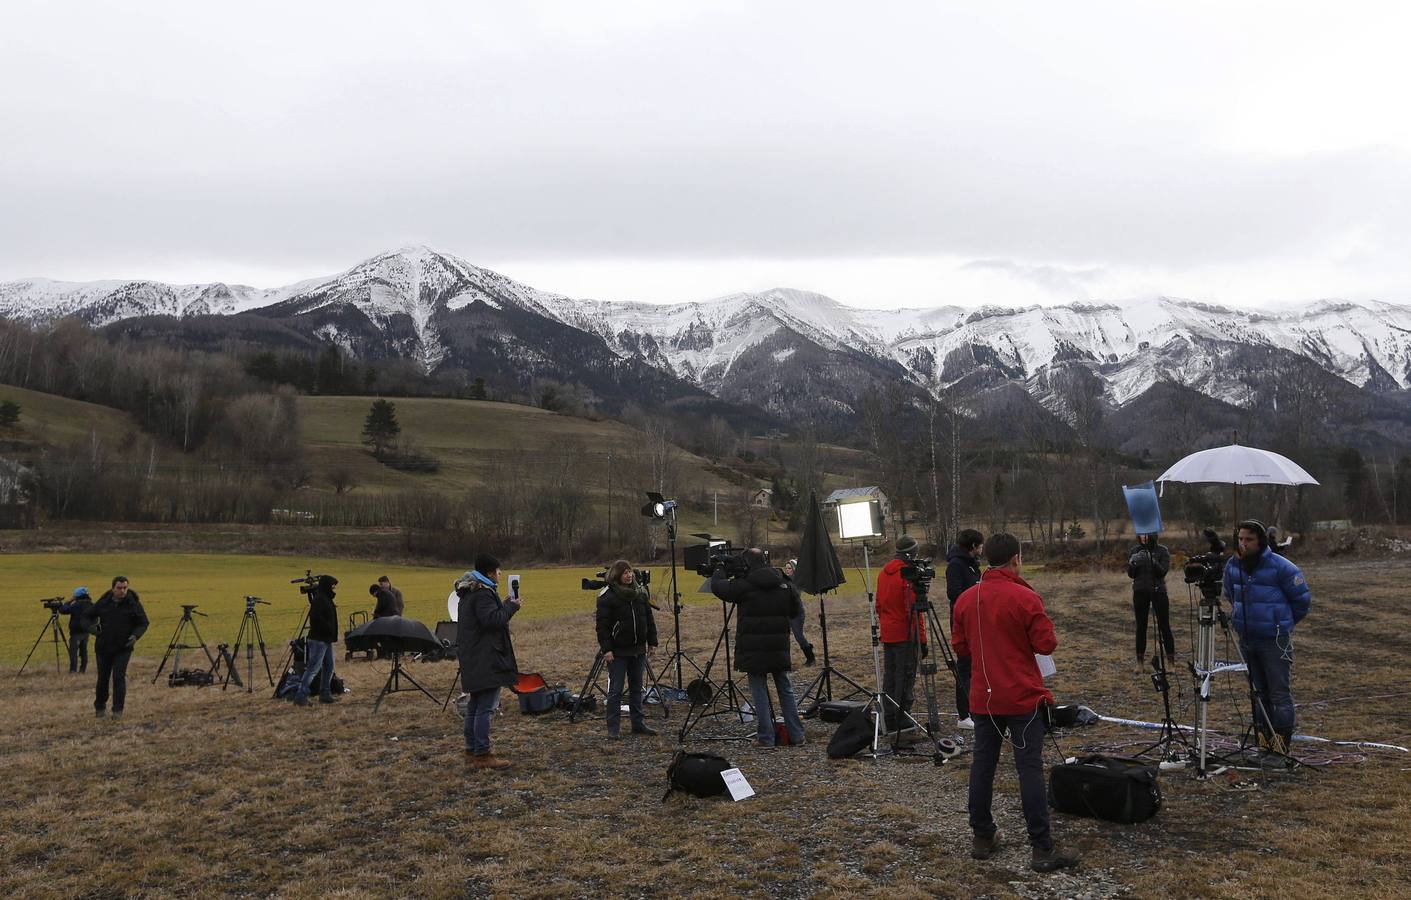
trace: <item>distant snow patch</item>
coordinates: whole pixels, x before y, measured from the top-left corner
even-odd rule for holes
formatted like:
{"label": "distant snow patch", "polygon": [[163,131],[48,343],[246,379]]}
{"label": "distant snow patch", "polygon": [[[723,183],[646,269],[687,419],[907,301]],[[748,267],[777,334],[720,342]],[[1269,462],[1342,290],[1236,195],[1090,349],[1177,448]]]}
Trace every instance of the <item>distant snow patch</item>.
{"label": "distant snow patch", "polygon": [[775,363],[782,363],[796,353],[796,348],[789,348],[776,351],[771,355]]}

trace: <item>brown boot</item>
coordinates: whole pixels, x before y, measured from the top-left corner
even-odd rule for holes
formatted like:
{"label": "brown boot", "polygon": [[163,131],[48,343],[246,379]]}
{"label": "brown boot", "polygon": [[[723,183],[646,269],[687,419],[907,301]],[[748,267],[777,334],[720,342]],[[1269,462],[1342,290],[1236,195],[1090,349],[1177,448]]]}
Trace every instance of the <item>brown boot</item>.
{"label": "brown boot", "polygon": [[499,770],[510,767],[512,764],[509,760],[496,756],[492,753],[473,756],[473,764],[478,768]]}

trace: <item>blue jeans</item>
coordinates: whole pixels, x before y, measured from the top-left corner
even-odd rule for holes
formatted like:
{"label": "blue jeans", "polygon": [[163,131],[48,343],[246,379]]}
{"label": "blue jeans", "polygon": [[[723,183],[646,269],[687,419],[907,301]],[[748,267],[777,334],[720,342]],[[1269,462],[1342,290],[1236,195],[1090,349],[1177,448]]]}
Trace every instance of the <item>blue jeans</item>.
{"label": "blue jeans", "polygon": [[126,672],[132,653],[131,649],[113,653],[95,651],[98,678],[94,707],[99,712],[105,710],[109,697],[109,678],[112,683],[112,709],[114,713],[122,712],[125,704],[126,684]]}
{"label": "blue jeans", "polygon": [[334,673],[334,656],[331,643],[313,640],[306,640],[305,668],[301,678],[297,696],[308,698],[314,677],[318,677],[320,697],[332,699],[331,680]]}
{"label": "blue jeans", "polygon": [[1292,635],[1281,633],[1273,638],[1241,640],[1240,644],[1254,688],[1262,700],[1272,722],[1266,722],[1258,703],[1253,703],[1253,716],[1257,727],[1264,731],[1292,731],[1295,727],[1296,716],[1294,701],[1291,692],[1291,668],[1293,660]]}
{"label": "blue jeans", "polygon": [[71,633],[69,637],[69,648],[70,672],[85,672],[88,661],[88,637],[86,633]]}
{"label": "blue jeans", "polygon": [[645,727],[642,706],[642,697],[646,656],[619,656],[615,654],[612,662],[608,663],[609,688],[606,700],[606,723],[608,732],[613,735],[619,732],[624,678],[628,681],[629,693],[628,701],[631,726],[635,731]]}
{"label": "blue jeans", "polygon": [[748,681],[757,722],[757,737],[760,744],[771,746],[775,744],[774,716],[768,690],[768,679],[772,674],[779,699],[780,713],[784,719],[791,745],[804,744],[805,734],[788,672],[779,671],[765,674],[748,673]]}
{"label": "blue jeans", "polygon": [[476,755],[485,755],[490,753],[490,742],[491,724],[494,713],[498,707],[501,691],[500,687],[496,687],[471,694],[466,705],[464,724],[464,732],[467,750]]}
{"label": "blue jeans", "polygon": [[1042,759],[1042,743],[1045,733],[1043,715],[1036,710],[1034,714],[1015,716],[991,716],[973,713],[975,725],[972,764],[970,772],[968,798],[969,823],[975,834],[984,839],[992,838],[997,829],[992,815],[993,781],[1005,734],[1014,746],[1014,757],[1020,785],[1021,803],[1031,844],[1036,849],[1047,851],[1052,847],[1046,787]]}

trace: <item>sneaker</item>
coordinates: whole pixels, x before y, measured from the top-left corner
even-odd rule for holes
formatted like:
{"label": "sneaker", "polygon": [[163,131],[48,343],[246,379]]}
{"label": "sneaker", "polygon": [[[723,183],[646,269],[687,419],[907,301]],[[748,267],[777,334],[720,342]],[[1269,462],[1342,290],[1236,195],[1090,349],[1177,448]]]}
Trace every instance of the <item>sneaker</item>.
{"label": "sneaker", "polygon": [[805,666],[814,666],[816,662],[815,652],[813,646],[809,645],[802,649],[805,657]]}
{"label": "sneaker", "polygon": [[997,830],[989,839],[983,838],[977,834],[973,836],[972,841],[971,858],[978,860],[985,860],[990,858],[1002,847],[1001,833]]}
{"label": "sneaker", "polygon": [[123,710],[118,709],[114,709],[111,713],[111,718],[116,719],[120,719],[124,716]]}
{"label": "sneaker", "polygon": [[961,729],[972,730],[975,728],[975,724],[972,718],[967,716],[967,717],[958,720],[956,726]]}
{"label": "sneaker", "polygon": [[619,740],[621,737],[620,731],[614,730],[609,730],[607,733],[607,738],[611,740]]}
{"label": "sneaker", "polygon": [[95,717],[101,719],[106,717],[107,713],[106,709],[95,709]]}
{"label": "sneaker", "polygon": [[309,706],[310,702],[307,696],[302,694],[300,695],[296,695],[293,701],[295,705],[303,707]]}
{"label": "sneaker", "polygon": [[757,739],[752,742],[752,746],[756,749],[763,750],[771,750],[775,749],[775,744],[771,743],[765,743]]}
{"label": "sneaker", "polygon": [[631,729],[634,734],[649,736],[656,736],[659,732],[647,725],[644,724],[640,726],[635,726]]}
{"label": "sneaker", "polygon": [[332,704],[338,702],[339,698],[333,695],[326,696],[320,696],[319,701],[322,704]]}
{"label": "sneaker", "polygon": [[1078,864],[1080,856],[1076,851],[1068,850],[1055,845],[1046,850],[1033,849],[1031,859],[1031,867],[1034,871],[1042,873],[1054,871],[1061,868],[1074,867]]}

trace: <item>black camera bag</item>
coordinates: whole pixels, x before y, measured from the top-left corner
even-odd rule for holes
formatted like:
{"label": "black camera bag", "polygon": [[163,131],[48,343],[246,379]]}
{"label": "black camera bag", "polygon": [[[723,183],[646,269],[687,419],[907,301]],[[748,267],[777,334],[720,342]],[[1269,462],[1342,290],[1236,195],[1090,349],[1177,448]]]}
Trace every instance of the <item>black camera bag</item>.
{"label": "black camera bag", "polygon": [[675,791],[679,790],[696,797],[708,797],[724,794],[728,790],[720,773],[734,767],[727,760],[719,756],[678,750],[668,768],[667,775],[669,786],[662,798],[663,802]]}
{"label": "black camera bag", "polygon": [[828,757],[834,759],[849,758],[871,745],[875,731],[874,716],[869,706],[862,704],[847,715],[834,733],[828,744],[827,751]]}
{"label": "black camera bag", "polygon": [[537,715],[552,711],[559,708],[563,697],[572,696],[567,688],[560,685],[551,688],[547,687],[524,693],[517,694],[521,714]]}
{"label": "black camera bag", "polygon": [[1125,824],[1131,824],[1146,821],[1159,811],[1162,801],[1157,768],[1141,760],[1129,757],[1095,754],[1090,754],[1076,758],[1075,762],[1056,765],[1050,769],[1049,804],[1060,812]]}

